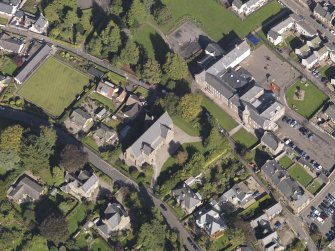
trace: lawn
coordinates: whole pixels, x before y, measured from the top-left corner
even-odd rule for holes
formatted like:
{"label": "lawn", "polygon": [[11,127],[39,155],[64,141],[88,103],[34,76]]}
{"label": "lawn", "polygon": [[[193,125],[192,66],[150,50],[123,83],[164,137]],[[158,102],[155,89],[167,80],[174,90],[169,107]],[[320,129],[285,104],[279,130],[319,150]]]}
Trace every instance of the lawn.
{"label": "lawn", "polygon": [[52,116],[59,117],[63,112],[76,98],[76,96],[82,92],[84,87],[89,83],[90,78],[86,75],[74,69],[58,60],[53,57],[49,57],[23,85],[18,94],[28,101],[43,109]]}
{"label": "lawn", "polygon": [[307,190],[313,194],[314,195],[319,191],[322,185],[318,182],[314,180],[309,186],[308,184]]}
{"label": "lawn", "polygon": [[103,105],[108,108],[111,112],[114,112],[116,108],[114,102],[112,100],[105,97],[95,92],[93,92],[88,96],[92,99]]}
{"label": "lawn", "polygon": [[190,123],[186,121],[182,118],[174,115],[170,117],[172,118],[174,124],[181,129],[186,133],[190,135],[191,136],[198,136],[200,135],[200,131],[199,128],[194,128]]}
{"label": "lawn", "polygon": [[140,27],[135,30],[133,36],[134,40],[143,46],[146,52],[148,57],[151,58],[156,59],[159,63],[163,63],[165,61],[165,57],[166,55],[169,51],[169,47],[161,37],[152,27],[147,24],[142,24]]}
{"label": "lawn", "polygon": [[245,37],[249,33],[262,25],[263,22],[272,16],[278,13],[281,9],[281,5],[276,1],[272,1],[268,4],[249,16],[242,22],[234,13],[218,3],[218,1],[212,0],[192,0],[192,3],[188,0],[162,0],[162,3],[171,9],[172,15],[172,19],[166,24],[161,26],[161,29],[166,33],[174,27],[184,19],[192,19],[213,39],[217,41],[221,39],[223,35],[228,33],[233,29],[237,35],[241,38]]}
{"label": "lawn", "polygon": [[309,175],[305,169],[301,165],[297,164],[294,165],[288,169],[288,172],[292,178],[298,182],[304,187],[306,187],[312,180],[313,179],[311,175]]}
{"label": "lawn", "polygon": [[248,148],[250,148],[255,145],[258,141],[256,137],[243,128],[240,129],[240,130],[235,133],[232,137],[235,141],[243,145]]}
{"label": "lawn", "polygon": [[224,111],[221,108],[208,98],[204,97],[202,101],[202,106],[205,107],[212,116],[217,119],[218,123],[227,131],[229,131],[234,128],[238,125],[236,121],[229,115]]}
{"label": "lawn", "polygon": [[287,156],[286,155],[284,156],[279,160],[279,164],[285,169],[286,169],[291,166],[294,162],[294,161]]}
{"label": "lawn", "polygon": [[1,71],[4,75],[8,75],[12,76],[14,72],[17,68],[16,64],[13,61],[9,56],[3,55],[0,58],[0,73]]}
{"label": "lawn", "polygon": [[[41,0],[27,0],[24,4],[22,8],[21,9],[22,11],[27,12],[34,15],[37,13],[38,9],[38,5],[40,4]],[[36,5],[36,9],[35,7]]]}
{"label": "lawn", "polygon": [[[308,81],[305,83],[301,83],[301,81],[297,81],[296,83],[289,87],[286,93],[286,99],[289,107],[309,120],[315,113],[315,112],[321,108],[328,98],[325,94],[318,89],[315,85]],[[304,100],[295,100],[294,98],[298,87],[302,91],[304,91]]]}
{"label": "lawn", "polygon": [[77,230],[79,226],[78,224],[82,222],[84,219],[86,215],[86,212],[83,204],[79,204],[67,217],[68,223],[68,229],[70,234],[72,234]]}

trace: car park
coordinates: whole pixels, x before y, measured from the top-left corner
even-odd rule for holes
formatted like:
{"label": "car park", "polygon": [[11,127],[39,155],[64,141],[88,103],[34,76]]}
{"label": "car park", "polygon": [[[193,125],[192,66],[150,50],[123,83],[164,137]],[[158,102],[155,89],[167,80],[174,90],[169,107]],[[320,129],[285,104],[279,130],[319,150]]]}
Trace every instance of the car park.
{"label": "car park", "polygon": [[313,140],[315,137],[316,136],[312,133],[309,133],[308,135],[308,139]]}

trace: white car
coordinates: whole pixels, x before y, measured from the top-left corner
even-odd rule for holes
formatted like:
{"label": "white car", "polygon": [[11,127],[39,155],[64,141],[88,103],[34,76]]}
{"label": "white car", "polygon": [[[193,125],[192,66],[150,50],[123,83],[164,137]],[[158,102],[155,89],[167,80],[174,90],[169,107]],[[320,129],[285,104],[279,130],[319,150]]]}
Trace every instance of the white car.
{"label": "white car", "polygon": [[324,222],[324,221],[321,217],[317,217],[317,219],[322,225]]}

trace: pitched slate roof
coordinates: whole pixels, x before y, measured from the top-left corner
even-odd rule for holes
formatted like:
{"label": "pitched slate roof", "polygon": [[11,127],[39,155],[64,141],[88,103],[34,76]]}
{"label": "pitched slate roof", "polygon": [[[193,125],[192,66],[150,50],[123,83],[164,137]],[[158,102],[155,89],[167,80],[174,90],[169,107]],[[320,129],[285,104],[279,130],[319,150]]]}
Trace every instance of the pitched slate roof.
{"label": "pitched slate roof", "polygon": [[271,132],[267,132],[262,136],[261,141],[262,143],[271,149],[275,151],[278,147],[279,143],[279,139]]}
{"label": "pitched slate roof", "polygon": [[42,15],[41,14],[37,20],[34,25],[36,29],[42,31],[48,23],[48,20]]}
{"label": "pitched slate roof", "polygon": [[19,180],[13,187],[13,189],[9,190],[8,195],[8,196],[12,197],[15,201],[18,201],[24,199],[27,195],[30,198],[27,200],[34,200],[38,199],[43,191],[43,187],[30,177],[26,175],[23,175]]}
{"label": "pitched slate roof", "polygon": [[220,216],[218,211],[213,208],[211,208],[207,210],[202,210],[197,213],[196,218],[196,222],[198,226],[202,228],[210,235],[212,235],[218,232],[223,231],[227,228],[227,226],[223,218]]}
{"label": "pitched slate roof", "polygon": [[173,193],[176,198],[186,209],[190,209],[192,208],[201,202],[201,198],[202,199],[198,194],[194,193],[192,189],[187,185],[184,182],[181,187],[174,190],[173,189]]}
{"label": "pitched slate roof", "polygon": [[[71,183],[77,187],[77,188],[81,188],[85,193],[89,191],[98,181],[98,177],[93,173],[89,173],[88,171],[84,170],[80,170],[79,172],[75,174],[67,172],[65,176],[65,182],[67,183]],[[67,189],[66,187],[63,188]]]}
{"label": "pitched slate roof", "polygon": [[212,54],[216,57],[223,55],[224,51],[217,43],[216,43],[213,42],[208,44],[205,50],[206,54]]}
{"label": "pitched slate roof", "polygon": [[267,36],[273,39],[274,40],[275,40],[281,35],[275,31],[271,29],[267,34]]}
{"label": "pitched slate roof", "polygon": [[333,104],[329,105],[329,106],[325,112],[326,115],[334,121],[335,121],[335,104]]}
{"label": "pitched slate roof", "polygon": [[[167,112],[165,112],[156,122],[149,127],[147,131],[144,132],[128,149],[132,151],[135,156],[139,157],[142,153],[142,151],[146,151],[151,149],[155,149],[157,145],[159,145],[161,141],[165,139],[166,135],[166,130],[172,130],[173,128],[173,123],[171,118]],[[147,146],[151,147],[147,149]]]}
{"label": "pitched slate roof", "polygon": [[21,41],[17,39],[12,38],[9,36],[3,33],[1,36],[0,41],[0,47],[4,49],[5,50],[10,51],[15,53],[19,53],[21,48],[24,43]]}
{"label": "pitched slate roof", "polygon": [[88,73],[93,76],[97,78],[102,78],[104,76],[104,72],[100,71],[100,70],[92,66],[88,69]]}
{"label": "pitched slate roof", "polygon": [[7,4],[3,2],[0,2],[0,12],[7,13],[5,14],[11,15],[13,12],[14,6]]}
{"label": "pitched slate roof", "polygon": [[227,85],[217,77],[211,74],[206,72],[205,79],[206,82],[210,85],[223,96],[227,98],[228,99],[232,97],[234,95],[235,91],[233,88],[228,85]]}
{"label": "pitched slate roof", "polygon": [[80,126],[84,126],[88,119],[89,120],[91,118],[90,114],[80,108],[78,108],[74,110],[71,115],[70,118],[73,122]]}

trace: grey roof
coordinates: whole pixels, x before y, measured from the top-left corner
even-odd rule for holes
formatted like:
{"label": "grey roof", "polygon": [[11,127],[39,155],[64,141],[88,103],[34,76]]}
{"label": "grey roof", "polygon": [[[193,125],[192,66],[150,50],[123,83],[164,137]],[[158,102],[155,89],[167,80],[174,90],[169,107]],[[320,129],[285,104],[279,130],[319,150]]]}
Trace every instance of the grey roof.
{"label": "grey roof", "polygon": [[105,142],[109,139],[115,136],[117,136],[115,130],[109,127],[104,124],[101,124],[94,133],[94,135]]}
{"label": "grey roof", "polygon": [[278,147],[279,143],[279,139],[271,132],[266,132],[261,139],[261,142],[265,145],[271,149],[275,151]]}
{"label": "grey roof", "polygon": [[281,212],[283,208],[282,207],[280,203],[281,202],[277,202],[277,203],[264,210],[265,214],[269,217],[272,217],[277,214]]}
{"label": "grey roof", "polygon": [[210,85],[217,91],[222,95],[228,99],[232,97],[233,96],[235,91],[233,88],[226,84],[219,78],[211,74],[206,72],[205,79],[206,82]]}
{"label": "grey roof", "polygon": [[10,51],[15,53],[19,53],[21,47],[24,43],[21,41],[17,39],[12,38],[9,36],[3,33],[1,36],[0,41],[0,47],[4,49],[5,50]]}
{"label": "grey roof", "polygon": [[12,197],[16,201],[20,200],[25,199],[28,201],[33,200],[35,200],[39,198],[43,191],[43,187],[30,177],[26,175],[25,175],[20,178],[20,180],[13,186],[13,190],[9,191],[8,196]]}
{"label": "grey roof", "polygon": [[91,118],[90,114],[80,108],[76,108],[72,113],[70,117],[71,120],[78,125],[82,126]]}
{"label": "grey roof", "polygon": [[274,40],[275,40],[281,35],[275,31],[271,29],[267,34],[267,36],[273,39]]}
{"label": "grey roof", "polygon": [[24,16],[24,12],[22,10],[18,10],[17,12],[16,10],[15,16],[19,18],[23,18]]}
{"label": "grey roof", "polygon": [[5,2],[4,3],[16,6],[19,4],[20,4],[21,0],[1,0],[1,2]]}
{"label": "grey roof", "polygon": [[4,3],[5,2],[0,2],[0,12],[1,12],[11,15],[13,11],[14,7],[14,6]]}
{"label": "grey roof", "polygon": [[243,1],[241,0],[234,0],[232,3],[232,5],[238,8],[241,8],[243,4]]}
{"label": "grey roof", "polygon": [[223,218],[220,216],[218,211],[213,208],[212,208],[208,210],[202,210],[197,213],[196,218],[196,223],[197,223],[199,227],[203,228],[209,235],[212,235],[227,228],[227,226]]}
{"label": "grey roof", "polygon": [[264,89],[256,85],[255,85],[246,92],[242,95],[240,99],[247,102],[251,102],[255,99],[256,99],[258,94],[262,92]]}
{"label": "grey roof", "polygon": [[235,89],[238,89],[243,87],[247,85],[251,81],[253,77],[252,78],[251,74],[242,68],[236,71],[236,70],[229,68],[224,74],[220,76],[220,79],[230,86],[231,87]]}
{"label": "grey roof", "polygon": [[314,13],[320,15],[321,17],[325,17],[327,13],[327,10],[323,8],[320,4],[317,4],[315,8],[314,9]]}
{"label": "grey roof", "polygon": [[122,109],[122,113],[124,113],[127,117],[132,118],[138,114],[141,110],[142,109],[142,105],[141,105],[137,102],[135,103],[133,103],[129,105],[125,105]]}
{"label": "grey roof", "polygon": [[199,40],[194,40],[192,41],[191,41],[182,45],[180,49],[180,54],[184,59],[188,59],[189,58],[196,53],[201,50],[201,47],[198,41]]}
{"label": "grey roof", "polygon": [[72,182],[75,186],[79,188],[80,187],[84,192],[88,192],[98,181],[98,177],[93,173],[89,173],[88,171],[84,170],[80,170],[79,172],[75,174],[67,172],[65,176],[65,182],[68,183]]}
{"label": "grey roof", "polygon": [[325,113],[331,120],[335,121],[335,104],[331,104],[326,110]]}
{"label": "grey roof", "polygon": [[212,54],[216,57],[223,55],[224,51],[217,43],[216,43],[213,42],[208,44],[205,50],[206,52],[206,54]]}
{"label": "grey roof", "polygon": [[324,46],[329,50],[327,51],[331,52],[335,51],[335,45],[333,43],[329,42],[325,43]]}
{"label": "grey roof", "polygon": [[199,197],[199,195],[193,192],[193,191],[189,186],[184,183],[183,183],[181,188],[176,188],[178,189],[173,190],[173,194],[179,202],[181,204],[187,209],[191,209],[192,208],[201,202],[201,197]]}
{"label": "grey roof", "polygon": [[36,29],[40,30],[43,29],[44,29],[48,22],[46,18],[42,15],[41,14],[37,20],[34,25]]}
{"label": "grey roof", "polygon": [[21,83],[23,83],[32,73],[39,65],[49,54],[51,51],[52,50],[50,46],[46,44],[46,45],[43,46],[28,63],[19,73],[15,78],[15,79]]}
{"label": "grey roof", "polygon": [[88,69],[88,73],[93,76],[98,78],[102,78],[104,76],[104,72],[100,71],[100,70],[92,66]]}
{"label": "grey roof", "polygon": [[142,154],[143,150],[143,146],[148,145],[153,149],[158,145],[159,145],[166,135],[166,129],[172,130],[173,128],[173,123],[171,118],[167,112],[165,112],[155,123],[148,128],[148,130],[143,133],[128,149],[132,151],[134,155],[138,157]]}
{"label": "grey roof", "polygon": [[317,33],[316,29],[307,23],[303,20],[298,22],[295,24],[299,26],[308,33],[308,35],[312,36],[317,34]]}

